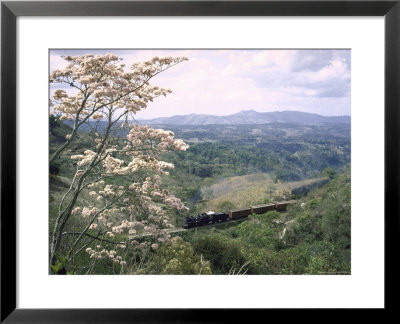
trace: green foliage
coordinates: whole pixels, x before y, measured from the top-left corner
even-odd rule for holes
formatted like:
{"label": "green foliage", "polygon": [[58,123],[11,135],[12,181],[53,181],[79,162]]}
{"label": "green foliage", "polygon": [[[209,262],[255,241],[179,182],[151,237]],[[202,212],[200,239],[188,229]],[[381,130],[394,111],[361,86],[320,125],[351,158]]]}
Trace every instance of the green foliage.
{"label": "green foliage", "polygon": [[57,261],[54,265],[51,265],[51,270],[53,274],[60,275],[71,274],[70,272],[66,270],[66,268],[68,261],[67,257],[64,257],[56,253],[55,252],[55,256]]}
{"label": "green foliage", "polygon": [[292,211],[292,215],[295,219],[293,225],[287,232],[285,239],[287,246],[302,246],[310,253],[310,261],[305,271],[312,274],[321,273],[350,273],[351,223],[351,197],[350,170],[346,170],[343,174],[338,175],[329,183],[320,189],[310,193],[308,197],[308,201],[304,208]]}
{"label": "green foliage", "polygon": [[[96,144],[93,140],[94,138],[93,134],[89,133],[78,133],[74,142],[70,146],[67,151],[70,154],[65,156],[60,156],[56,161],[50,164],[50,176],[53,177],[56,175],[66,176],[70,177],[74,170],[74,166],[71,162],[70,155],[77,154],[81,154],[82,150],[89,149],[94,149]],[[62,145],[66,142],[66,135],[72,134],[72,128],[63,122],[51,115],[49,118],[49,150],[50,156]]]}
{"label": "green foliage", "polygon": [[[351,250],[350,229],[351,196],[350,169],[340,169],[350,161],[350,130],[348,126],[324,127],[305,127],[297,125],[257,125],[262,135],[251,135],[252,125],[218,126],[175,126],[167,127],[175,132],[176,137],[185,139],[198,138],[197,142],[191,142],[189,152],[164,153],[161,159],[175,164],[175,169],[171,170],[171,177],[162,178],[169,192],[181,198],[191,209],[190,215],[201,208],[200,200],[213,198],[213,191],[203,192],[199,189],[212,184],[222,178],[265,171],[278,181],[297,180],[319,175],[325,177],[317,186],[311,185],[300,189],[297,197],[302,197],[297,206],[292,206],[287,213],[270,212],[264,215],[253,215],[238,225],[226,226],[208,235],[199,228],[200,236],[193,235],[194,231],[184,234],[186,242],[178,238],[161,245],[156,252],[147,251],[146,256],[134,255],[128,257],[141,259],[142,269],[133,269],[131,273],[165,274],[226,274],[245,265],[247,274],[303,274],[350,273]],[[53,176],[50,182],[50,227],[52,228],[57,208],[52,201],[69,187],[69,182],[65,180],[74,172],[68,155],[79,154],[85,149],[96,147],[89,132],[78,134],[66,157],[62,157],[52,167]],[[50,153],[65,141],[65,136],[71,133],[71,128],[50,116]],[[92,273],[107,274],[109,267],[108,260],[98,260]],[[85,274],[87,257],[83,252],[73,261],[81,266],[79,274]],[[220,202],[217,211],[225,211],[235,208],[235,199]],[[75,271],[67,261],[59,259],[52,270],[57,273],[64,268]],[[176,213],[170,215],[177,227],[181,225],[185,215]],[[274,193],[274,187],[265,187],[265,193]],[[255,204],[268,203],[270,199],[254,201]],[[283,225],[286,220],[294,220],[290,226]],[[287,231],[283,238],[279,237],[285,226]],[[77,217],[74,221],[78,226],[82,219]],[[84,191],[82,199],[90,198]],[[106,179],[107,183],[113,183],[114,179]],[[74,231],[72,226],[65,231]]]}
{"label": "green foliage", "polygon": [[344,272],[346,273],[350,273],[350,266],[348,257],[351,256],[345,252],[347,251],[340,250],[336,244],[331,242],[325,241],[316,241],[309,245],[305,245],[310,255],[310,259],[307,267],[305,271],[310,274],[336,274]]}
{"label": "green foliage", "polygon": [[336,177],[337,173],[335,170],[329,167],[326,168],[321,171],[321,176],[326,176],[330,179],[334,179]]}
{"label": "green foliage", "polygon": [[267,197],[263,198],[260,202],[259,200],[259,204],[267,204],[271,203],[271,200],[268,198]]}
{"label": "green foliage", "polygon": [[[181,152],[170,156],[170,160],[175,164],[176,170],[203,178],[221,176],[226,177],[261,172],[272,173],[276,181],[295,181],[317,175],[325,169],[323,175],[333,178],[337,169],[350,162],[350,125],[322,126],[311,126],[276,124],[257,125],[258,135],[253,134],[254,125],[218,125],[187,126],[167,125],[178,137],[189,142],[190,148],[188,152]],[[197,142],[190,142],[195,138]]]}
{"label": "green foliage", "polygon": [[278,245],[278,229],[277,225],[273,224],[271,221],[279,217],[279,213],[275,211],[271,211],[267,213],[262,215],[253,215],[249,217],[250,218],[237,226],[237,233],[241,240],[251,245],[264,248],[266,247],[273,248]]}
{"label": "green foliage", "polygon": [[326,262],[324,258],[320,256],[312,256],[309,263],[307,268],[307,272],[310,274],[322,274],[327,272],[326,266]]}
{"label": "green foliage", "polygon": [[239,244],[233,240],[217,234],[209,235],[203,236],[193,242],[193,247],[197,254],[202,254],[205,258],[211,262],[211,267],[214,274],[228,274],[230,270],[234,270],[238,271],[245,263],[246,259],[242,252]]}
{"label": "green foliage", "polygon": [[49,130],[50,142],[54,144],[55,141],[58,145],[61,143],[65,142],[66,138],[65,137],[66,135],[71,133],[72,129],[70,127],[63,123],[57,118],[56,118],[52,115],[50,115],[49,120]]}
{"label": "green foliage", "polygon": [[[270,212],[264,215],[253,215],[236,227],[232,236],[240,245],[248,264],[248,274],[337,274],[350,273],[350,213],[351,209],[350,202],[350,171],[347,170],[319,189],[311,191],[307,197],[304,205],[291,208],[285,218],[293,220],[289,225],[281,221],[281,215],[276,212]],[[285,227],[286,229],[285,235],[279,237]]]}
{"label": "green foliage", "polygon": [[278,251],[273,249],[263,248],[254,248],[250,246],[246,248],[247,253],[245,257],[250,261],[248,274],[262,274],[266,275],[275,274],[302,274],[306,273],[309,260],[309,253],[304,247],[300,246]]}
{"label": "green foliage", "polygon": [[323,240],[336,243],[340,249],[350,249],[351,211],[351,197],[350,172],[348,171],[340,175],[331,182],[307,197],[308,201],[304,209],[298,211],[295,216],[295,225],[288,231],[287,238],[287,242],[292,245],[300,244],[304,242],[309,243],[316,241]]}
{"label": "green foliage", "polygon": [[318,200],[316,199],[311,199],[313,200],[309,200],[307,203],[307,207],[310,209],[315,209],[318,204]]}
{"label": "green foliage", "polygon": [[174,237],[166,243],[156,252],[154,257],[147,269],[147,273],[152,274],[211,274],[211,269],[208,261],[207,261],[201,256],[195,254],[193,248],[189,242],[185,242],[181,237]]}

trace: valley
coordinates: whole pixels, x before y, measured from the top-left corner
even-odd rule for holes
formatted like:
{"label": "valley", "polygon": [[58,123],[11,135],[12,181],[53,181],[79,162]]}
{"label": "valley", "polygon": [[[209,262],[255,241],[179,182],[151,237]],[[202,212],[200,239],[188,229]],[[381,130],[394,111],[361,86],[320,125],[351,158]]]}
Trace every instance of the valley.
{"label": "valley", "polygon": [[[174,165],[167,176],[160,176],[164,187],[183,202],[189,208],[187,212],[169,210],[169,217],[174,227],[166,231],[171,235],[170,241],[161,245],[156,252],[150,249],[131,255],[141,261],[124,271],[131,274],[182,273],[191,273],[192,266],[185,270],[169,269],[166,263],[178,257],[174,254],[177,249],[190,250],[195,259],[200,256],[207,261],[212,274],[224,274],[241,270],[249,274],[286,274],[330,272],[350,272],[349,239],[342,231],[349,232],[349,227],[342,227],[336,237],[330,234],[350,209],[350,193],[342,197],[346,202],[335,202],[327,192],[336,193],[341,191],[339,183],[349,180],[350,160],[351,156],[350,125],[346,123],[323,125],[310,124],[282,123],[226,125],[151,125],[156,129],[163,128],[174,133],[175,137],[184,140],[189,146],[188,151],[168,152],[162,153],[161,159]],[[297,203],[284,213],[270,212],[264,215],[254,215],[242,220],[187,230],[181,229],[185,216],[210,211],[224,211],[289,199],[297,199]],[[79,132],[77,141],[69,148],[65,158],[52,166],[55,171],[50,180],[50,229],[53,225],[57,205],[52,203],[60,200],[70,185],[73,169],[68,155],[77,154],[85,147],[93,146],[96,132],[102,133],[102,123],[91,122],[90,127]],[[70,131],[68,123],[52,122],[50,129],[50,152],[54,151],[56,147]],[[106,261],[98,262],[91,268],[79,268],[78,264],[84,262],[85,254],[76,257],[70,271],[74,273],[107,273]],[[83,189],[78,202],[100,207],[102,205],[93,199],[88,189]],[[73,232],[73,227],[84,225],[84,220],[76,216],[66,232]],[[151,235],[139,230],[132,240],[151,239]],[[346,212],[334,212],[336,203],[344,205]],[[115,185],[127,185],[129,181],[117,183],[110,177],[106,182]],[[119,132],[116,136],[116,141],[122,140],[126,134]],[[333,249],[335,260],[324,255]],[[117,236],[123,242],[129,239],[127,235]],[[215,252],[219,251],[221,260],[216,260]],[[346,243],[337,244],[337,237]],[[222,254],[230,255],[230,259],[226,259]],[[162,254],[165,260],[158,259]]]}

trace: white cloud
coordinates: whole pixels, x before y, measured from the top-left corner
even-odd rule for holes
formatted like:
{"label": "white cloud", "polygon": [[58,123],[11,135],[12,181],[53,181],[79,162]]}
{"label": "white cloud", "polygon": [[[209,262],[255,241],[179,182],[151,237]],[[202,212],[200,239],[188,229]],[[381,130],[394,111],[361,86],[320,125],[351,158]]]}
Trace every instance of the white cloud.
{"label": "white cloud", "polygon": [[[135,62],[149,59],[154,56],[186,56],[190,59],[164,72],[153,79],[151,83],[164,87],[171,88],[174,92],[165,98],[159,98],[149,105],[147,109],[138,113],[137,118],[149,118],[191,113],[225,115],[237,112],[244,109],[254,109],[258,111],[298,110],[326,115],[350,115],[350,52],[346,50],[194,50],[122,50],[114,51],[110,49],[96,52],[113,52],[123,58],[127,66]],[[53,52],[50,57],[51,68],[60,68],[63,63],[59,56],[60,52]],[[72,55],[87,53],[91,50],[69,51]]]}

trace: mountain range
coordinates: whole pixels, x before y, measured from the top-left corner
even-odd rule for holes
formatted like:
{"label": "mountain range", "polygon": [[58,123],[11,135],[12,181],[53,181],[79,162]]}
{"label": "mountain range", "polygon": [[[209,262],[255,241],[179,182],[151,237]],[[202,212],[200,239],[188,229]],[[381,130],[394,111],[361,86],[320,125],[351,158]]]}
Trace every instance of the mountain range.
{"label": "mountain range", "polygon": [[176,115],[169,117],[162,117],[144,120],[137,120],[137,122],[141,124],[174,125],[209,125],[213,124],[218,125],[260,124],[279,123],[310,125],[316,125],[351,124],[351,116],[323,116],[318,114],[295,111],[258,112],[254,110],[243,110],[238,113],[225,116],[221,116],[201,114]]}

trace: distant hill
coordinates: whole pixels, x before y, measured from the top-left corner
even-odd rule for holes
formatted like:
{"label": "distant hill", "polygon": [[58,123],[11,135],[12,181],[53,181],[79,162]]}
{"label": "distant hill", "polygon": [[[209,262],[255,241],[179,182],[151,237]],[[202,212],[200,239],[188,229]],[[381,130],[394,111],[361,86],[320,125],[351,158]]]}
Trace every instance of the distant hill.
{"label": "distant hill", "polygon": [[201,114],[177,115],[169,117],[163,117],[145,120],[137,120],[137,122],[141,124],[174,125],[208,125],[212,124],[229,125],[252,124],[284,123],[287,124],[317,125],[347,124],[351,123],[351,116],[324,116],[316,114],[296,111],[257,112],[254,110],[243,110],[238,113],[225,116],[220,116]]}
{"label": "distant hill", "polygon": [[[221,116],[201,114],[177,115],[169,117],[162,117],[145,120],[135,120],[136,123],[143,125],[155,125],[159,126],[168,125],[175,125],[184,126],[195,125],[199,126],[206,125],[230,125],[279,124],[288,124],[308,126],[330,126],[342,124],[351,125],[351,116],[324,116],[316,114],[296,111],[257,112],[254,110],[243,110],[238,113],[225,116]],[[101,133],[102,133],[107,125],[107,122],[103,120],[90,120],[90,124]],[[91,129],[86,123],[80,127],[80,131],[86,132]],[[116,135],[122,136],[126,136],[126,130],[117,130]],[[72,128],[73,122],[65,119],[64,123]],[[117,125],[123,123],[120,120]]]}

